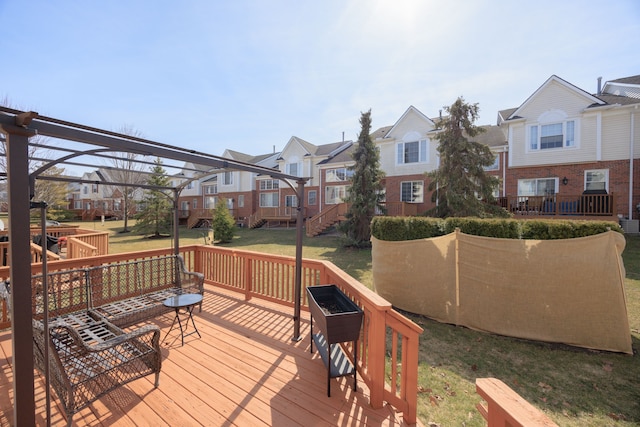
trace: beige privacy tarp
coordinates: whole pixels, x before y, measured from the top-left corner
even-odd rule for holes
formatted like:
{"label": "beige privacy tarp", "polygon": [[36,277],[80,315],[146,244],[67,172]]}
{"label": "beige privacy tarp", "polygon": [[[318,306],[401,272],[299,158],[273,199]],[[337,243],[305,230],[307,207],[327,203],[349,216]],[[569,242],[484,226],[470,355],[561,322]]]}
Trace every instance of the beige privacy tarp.
{"label": "beige privacy tarp", "polygon": [[622,235],[612,231],[589,237],[549,241],[501,239],[472,236],[457,231],[443,237],[397,242],[372,239],[373,276],[376,292],[400,309],[427,316],[439,321],[509,336],[535,340],[564,343],[582,347],[628,353],[632,353],[631,340],[624,293],[624,268],[621,256],[626,241]]}

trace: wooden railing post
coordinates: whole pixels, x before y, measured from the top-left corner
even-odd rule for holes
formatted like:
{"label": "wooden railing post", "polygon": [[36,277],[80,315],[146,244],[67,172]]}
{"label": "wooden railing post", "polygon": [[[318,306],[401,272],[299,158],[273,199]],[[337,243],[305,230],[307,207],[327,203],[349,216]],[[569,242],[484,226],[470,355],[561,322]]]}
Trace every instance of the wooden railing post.
{"label": "wooden railing post", "polygon": [[385,374],[386,338],[386,324],[384,312],[377,312],[365,319],[367,323],[369,339],[367,352],[369,356],[368,365],[368,369],[371,380],[369,385],[370,391],[370,404],[375,409],[383,408],[384,402]]}
{"label": "wooden railing post", "polygon": [[253,288],[253,259],[247,256],[243,257],[245,264],[245,300],[248,301],[252,298]]}

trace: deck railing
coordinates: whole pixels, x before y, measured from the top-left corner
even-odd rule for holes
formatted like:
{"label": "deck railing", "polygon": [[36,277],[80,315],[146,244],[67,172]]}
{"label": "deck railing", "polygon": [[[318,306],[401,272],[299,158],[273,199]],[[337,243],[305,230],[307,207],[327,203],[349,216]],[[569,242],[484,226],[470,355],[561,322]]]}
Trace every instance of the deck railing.
{"label": "deck railing", "polygon": [[418,205],[414,203],[402,202],[384,202],[380,204],[382,204],[385,209],[384,215],[389,216],[413,216],[417,215],[418,211]]}
{"label": "deck railing", "polygon": [[588,194],[572,195],[556,194],[545,196],[507,196],[498,198],[499,205],[516,215],[538,215],[559,216],[563,217],[572,216],[596,216],[600,217],[607,216],[614,216],[616,203],[615,194]]}
{"label": "deck railing", "polygon": [[[381,408],[386,400],[402,412],[405,422],[410,425],[416,422],[417,404],[418,339],[422,331],[420,327],[394,310],[388,302],[338,268],[332,262],[304,259],[302,267],[302,305],[304,310],[308,309],[305,287],[320,284],[335,283],[365,311],[361,338],[358,342],[359,350],[358,371],[371,390],[370,403],[375,408]],[[194,245],[179,248],[188,269],[204,273],[206,283],[243,293],[246,299],[259,298],[275,302],[290,307],[294,307],[295,267],[295,258],[210,246]],[[97,265],[144,259],[170,254],[171,248],[64,260],[47,263],[49,272],[87,267]],[[10,325],[6,308],[2,302],[0,329]],[[0,281],[9,277],[9,267],[0,267]],[[32,274],[41,273],[41,264],[32,264]],[[345,345],[344,350],[353,359],[353,345]],[[387,354],[391,355],[391,364],[385,364]],[[391,378],[391,384],[386,383],[386,378]]]}
{"label": "deck railing", "polygon": [[348,210],[348,203],[339,203],[324,209],[306,221],[306,235],[312,237],[318,234],[338,221],[344,218],[344,216]]}
{"label": "deck railing", "polygon": [[557,424],[515,392],[503,382],[494,378],[478,378],[476,381],[476,392],[486,401],[486,405],[478,403],[477,408],[480,413],[487,422],[489,427],[497,426],[526,427],[557,427]]}

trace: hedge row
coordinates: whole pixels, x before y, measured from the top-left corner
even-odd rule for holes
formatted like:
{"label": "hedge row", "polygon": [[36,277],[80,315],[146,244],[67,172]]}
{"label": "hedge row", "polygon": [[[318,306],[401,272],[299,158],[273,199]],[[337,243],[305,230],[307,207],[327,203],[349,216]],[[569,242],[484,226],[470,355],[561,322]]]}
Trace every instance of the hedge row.
{"label": "hedge row", "polygon": [[499,238],[549,240],[581,237],[599,234],[609,230],[624,233],[619,224],[609,221],[561,220],[544,220],[488,219],[451,217],[446,219],[425,217],[391,217],[379,216],[374,218],[371,224],[371,234],[380,240],[393,241],[411,240],[441,236],[448,234],[459,228],[463,233],[472,235]]}

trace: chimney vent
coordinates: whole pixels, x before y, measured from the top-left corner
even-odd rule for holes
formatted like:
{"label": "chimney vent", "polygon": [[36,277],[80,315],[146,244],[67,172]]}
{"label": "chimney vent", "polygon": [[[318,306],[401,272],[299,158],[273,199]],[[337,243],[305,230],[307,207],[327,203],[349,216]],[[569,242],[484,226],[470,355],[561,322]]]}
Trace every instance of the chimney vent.
{"label": "chimney vent", "polygon": [[602,77],[598,77],[597,80],[597,95],[600,96],[602,92],[601,93],[602,87],[601,88],[602,81]]}

